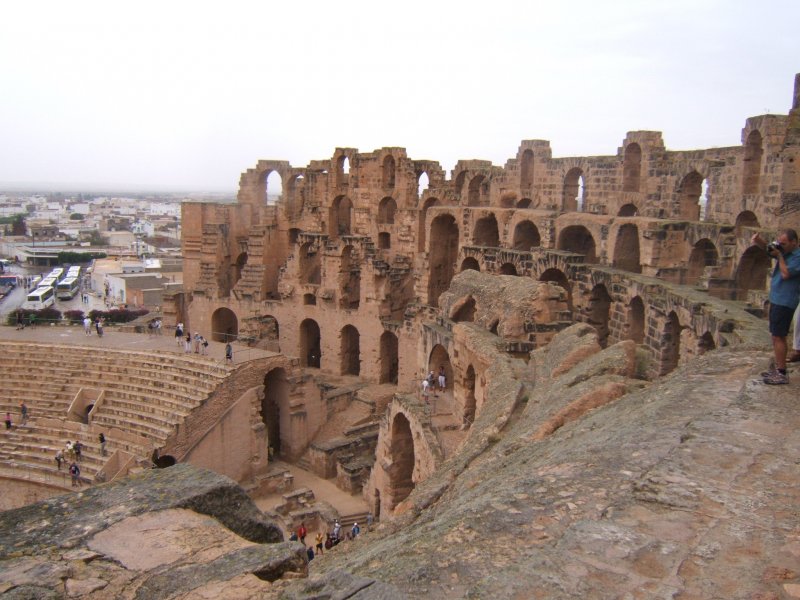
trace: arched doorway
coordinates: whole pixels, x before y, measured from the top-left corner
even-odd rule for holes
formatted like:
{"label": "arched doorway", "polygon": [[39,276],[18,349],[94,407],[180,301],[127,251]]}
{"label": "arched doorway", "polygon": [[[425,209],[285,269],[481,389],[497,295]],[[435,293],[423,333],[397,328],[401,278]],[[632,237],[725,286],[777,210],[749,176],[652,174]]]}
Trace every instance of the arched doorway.
{"label": "arched doorway", "polygon": [[273,169],[262,174],[264,181],[263,185],[264,203],[266,205],[274,205],[281,199],[282,193],[282,179],[280,174]]}
{"label": "arched doorway", "polygon": [[603,348],[607,347],[609,335],[609,322],[611,298],[604,284],[600,284],[593,287],[589,302],[589,314],[588,323],[596,329],[597,333],[598,343]]}
{"label": "arched doorway", "polygon": [[353,246],[349,245],[343,248],[340,260],[339,285],[339,304],[341,309],[354,310],[358,309],[360,304],[360,286],[361,280],[360,276],[361,272],[358,263],[358,259]]}
{"label": "arched doorway", "polygon": [[697,351],[698,355],[702,355],[709,351],[716,349],[716,344],[714,340],[713,336],[708,330],[698,339],[698,346]]}
{"label": "arched doorway", "polygon": [[618,212],[618,216],[623,217],[632,217],[638,215],[638,208],[634,203],[629,203],[620,207]]}
{"label": "arched doorway", "polygon": [[269,456],[270,459],[280,455],[281,447],[281,407],[288,408],[289,384],[285,370],[281,368],[275,368],[268,372],[264,379],[264,394],[261,405],[261,417],[267,431]]}
{"label": "arched doorway", "polygon": [[393,510],[399,503],[406,499],[414,488],[413,476],[415,460],[413,437],[409,421],[403,414],[399,413],[393,419],[391,429],[391,442],[390,446],[391,464],[389,468],[390,505],[388,509]]}
{"label": "arched doorway", "polygon": [[623,167],[623,192],[640,192],[641,167],[642,155],[641,147],[636,143],[630,143],[625,147]]}
{"label": "arched doorway", "polygon": [[758,228],[760,225],[757,216],[751,211],[747,210],[739,213],[736,218],[735,225],[737,235],[741,233],[741,228],[745,227]]}
{"label": "arched doorway", "polygon": [[736,270],[735,278],[736,286],[736,300],[747,300],[748,290],[762,290],[766,289],[766,284],[770,269],[772,265],[771,260],[767,253],[762,249],[756,246],[750,246],[742,255]]}
{"label": "arched doorway", "polygon": [[517,208],[522,209],[530,208],[533,201],[529,198],[521,198],[517,203]]}
{"label": "arched doorway", "polygon": [[349,158],[343,154],[338,157],[336,164],[336,187],[342,187],[347,186],[349,182],[349,169],[350,171]]}
{"label": "arched doorway", "polygon": [[470,180],[468,190],[468,206],[475,207],[489,204],[486,200],[488,197],[488,182],[483,175],[477,175]]}
{"label": "arched doorway", "polygon": [[697,285],[702,277],[706,267],[718,265],[718,253],[714,244],[709,239],[705,238],[700,240],[695,244],[689,257],[686,281],[686,285]]}
{"label": "arched doorway", "polygon": [[439,296],[448,289],[454,273],[455,262],[458,255],[459,231],[455,219],[452,215],[446,214],[437,216],[431,224],[431,240],[436,240],[436,244],[431,244],[429,255],[430,270],[428,288],[428,304],[437,308]]}
{"label": "arched doorway", "polygon": [[513,235],[513,249],[521,251],[529,251],[533,247],[537,247],[541,245],[541,239],[539,231],[535,224],[529,220],[519,221],[515,227]]}
{"label": "arched doorway", "polygon": [[480,266],[478,260],[473,257],[468,257],[463,260],[461,264],[460,271],[471,270],[480,271]]}
{"label": "arched doorway", "polygon": [[569,170],[565,177],[563,185],[562,210],[565,212],[581,212],[585,210],[585,190],[583,173],[582,169],[576,167]]}
{"label": "arched doorway", "polygon": [[444,368],[446,379],[446,385],[448,389],[452,389],[453,375],[452,365],[447,351],[442,345],[438,344],[433,347],[429,356],[428,365],[428,370],[434,372],[434,375],[438,377],[439,371],[442,366]]}
{"label": "arched doorway", "polygon": [[614,253],[613,266],[623,270],[635,273],[641,273],[639,235],[637,226],[633,224],[623,224],[618,230],[615,244]]}
{"label": "arched doorway", "polygon": [[464,427],[469,429],[474,421],[476,412],[475,384],[476,378],[474,367],[470,364],[466,371],[463,383],[464,395],[464,411],[463,413]]}
{"label": "arched doorway", "polygon": [[560,270],[556,268],[549,268],[542,273],[539,278],[539,281],[546,282],[551,282],[561,287],[566,291],[568,308],[571,312],[573,309],[571,287],[570,283],[566,275]]}
{"label": "arched doorway", "polygon": [[697,222],[700,218],[700,199],[703,189],[703,184],[704,178],[696,171],[692,171],[682,179],[678,189],[679,214],[678,218]]}
{"label": "arched doorway", "polygon": [[381,366],[380,383],[387,383],[398,384],[398,379],[399,358],[398,351],[398,337],[393,333],[385,330],[380,339],[380,354]]}
{"label": "arched doorway", "polygon": [[425,200],[419,216],[419,239],[418,250],[421,252],[425,251],[426,237],[426,218],[428,209],[439,204],[438,199],[430,197]]}
{"label": "arched doorway", "polygon": [[427,190],[430,184],[430,179],[426,171],[422,171],[417,173],[417,184],[418,198],[421,198],[425,190]]}
{"label": "arched doorway", "polygon": [[680,357],[680,340],[682,327],[676,313],[672,310],[668,316],[663,335],[662,352],[662,359],[660,375],[665,375],[675,369],[678,365]]}
{"label": "arched doorway", "polygon": [[238,320],[234,312],[227,308],[223,307],[216,310],[212,315],[212,340],[226,343],[236,340],[238,333]]}
{"label": "arched doorway", "polygon": [[457,303],[454,306],[451,310],[451,320],[455,322],[474,322],[474,319],[476,311],[476,302],[473,296],[470,295]]}
{"label": "arched doorway", "polygon": [[300,359],[303,366],[314,368],[320,368],[321,362],[321,338],[319,325],[312,319],[304,319],[300,326]]}
{"label": "arched doorway", "polygon": [[477,246],[492,247],[500,247],[498,225],[495,215],[491,214],[478,220],[475,225],[473,233],[473,244]]}
{"label": "arched doorway", "polygon": [[644,343],[645,333],[645,312],[643,300],[639,296],[635,296],[628,304],[627,319],[627,338],[639,344]]}
{"label": "arched doorway", "polygon": [[518,274],[516,267],[512,262],[506,262],[501,265],[499,269],[499,274],[506,275],[517,276]]}
{"label": "arched doorway", "polygon": [[246,252],[242,252],[237,258],[231,270],[231,276],[230,289],[233,289],[240,279],[245,266],[247,262],[248,256]]}
{"label": "arched doorway", "polygon": [[378,219],[378,224],[394,224],[395,214],[397,207],[395,200],[390,197],[385,197],[379,202]]}
{"label": "arched doorway", "polygon": [[567,227],[561,231],[558,237],[558,249],[572,252],[584,256],[584,261],[589,264],[594,264],[598,262],[595,252],[595,242],[593,236],[585,226],[579,225],[573,225]]}
{"label": "arched doorway", "polygon": [[329,213],[329,234],[333,239],[351,234],[352,204],[351,200],[346,196],[337,196],[334,200]]}
{"label": "arched doorway", "polygon": [[351,325],[346,325],[340,332],[341,339],[340,350],[341,362],[340,371],[342,375],[360,375],[360,335],[357,329]]}

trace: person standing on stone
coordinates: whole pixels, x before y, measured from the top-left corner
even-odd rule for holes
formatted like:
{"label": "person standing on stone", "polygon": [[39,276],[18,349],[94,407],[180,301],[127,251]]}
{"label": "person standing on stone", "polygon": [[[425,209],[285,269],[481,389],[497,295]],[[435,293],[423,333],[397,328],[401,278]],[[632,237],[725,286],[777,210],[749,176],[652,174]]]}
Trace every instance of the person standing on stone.
{"label": "person standing on stone", "polygon": [[77,463],[73,462],[69,468],[70,473],[72,482],[72,487],[80,487],[82,484],[80,480],[80,469]]}
{"label": "person standing on stone", "polygon": [[304,544],[305,544],[305,538],[307,534],[307,530],[305,526],[304,522],[301,522],[300,526],[297,531],[297,534],[300,541]]}
{"label": "person standing on stone", "polygon": [[438,384],[440,392],[445,391],[446,385],[446,378],[444,366],[442,365],[439,370],[438,377]]}
{"label": "person standing on stone", "polygon": [[360,528],[357,522],[355,523],[354,523],[351,529],[351,533],[352,539],[356,539],[360,533]]}
{"label": "person standing on stone", "polygon": [[367,531],[371,531],[374,522],[374,518],[372,513],[368,511],[367,518]]}
{"label": "person standing on stone", "polygon": [[784,229],[779,234],[775,242],[768,244],[757,232],[751,239],[752,244],[764,249],[776,262],[771,279],[769,298],[770,303],[769,328],[772,340],[775,362],[774,369],[762,373],[764,383],[771,385],[789,384],[789,380],[786,371],[788,349],[787,338],[791,323],[800,298],[800,253],[797,232],[792,229]]}
{"label": "person standing on stone", "polygon": [[77,462],[81,462],[82,460],[82,453],[83,445],[78,439],[73,445],[73,449],[75,456],[75,458]]}
{"label": "person standing on stone", "polygon": [[63,450],[59,449],[56,453],[55,458],[56,464],[57,462],[57,467],[60,472],[62,464],[64,461],[64,455]]}
{"label": "person standing on stone", "polygon": [[186,336],[184,342],[184,353],[190,353],[191,351],[192,339],[191,333],[187,331]]}
{"label": "person standing on stone", "polygon": [[316,539],[316,553],[321,555],[325,553],[323,551],[324,541],[323,532],[318,532],[315,539]]}
{"label": "person standing on stone", "polygon": [[104,435],[104,433],[100,432],[98,437],[100,445],[101,450],[101,454],[102,456],[106,456],[107,455],[106,444],[106,439]]}
{"label": "person standing on stone", "polygon": [[175,333],[175,337],[177,345],[181,346],[183,342],[183,323],[178,323],[176,327]]}
{"label": "person standing on stone", "polygon": [[6,430],[10,430],[12,427],[12,418],[10,412],[6,412],[5,422]]}
{"label": "person standing on stone", "polygon": [[20,404],[20,409],[21,415],[20,426],[26,425],[28,418],[28,409],[26,404],[23,399]]}
{"label": "person standing on stone", "polygon": [[83,320],[84,331],[86,336],[91,336],[91,328],[92,322],[90,317],[89,316],[85,316]]}
{"label": "person standing on stone", "polygon": [[232,346],[229,341],[225,347],[225,354],[226,362],[230,362],[233,363],[233,350]]}

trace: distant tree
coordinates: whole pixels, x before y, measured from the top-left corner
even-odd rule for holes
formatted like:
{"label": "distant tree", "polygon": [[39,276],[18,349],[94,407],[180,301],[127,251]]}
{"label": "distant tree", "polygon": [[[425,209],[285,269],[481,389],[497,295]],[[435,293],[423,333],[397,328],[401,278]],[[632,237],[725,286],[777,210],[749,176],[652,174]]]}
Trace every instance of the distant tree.
{"label": "distant tree", "polygon": [[5,217],[0,217],[0,224],[6,225],[10,225],[10,235],[20,236],[25,234],[26,230],[25,223],[25,215],[20,213]]}
{"label": "distant tree", "polygon": [[107,253],[99,252],[82,252],[64,251],[57,254],[57,259],[60,264],[86,263],[97,258],[105,258]]}
{"label": "distant tree", "polygon": [[71,213],[69,217],[70,220],[80,221],[84,221],[84,217],[82,214],[78,213]]}
{"label": "distant tree", "polygon": [[91,246],[103,246],[108,245],[108,239],[101,236],[99,232],[93,229],[89,236],[89,241]]}

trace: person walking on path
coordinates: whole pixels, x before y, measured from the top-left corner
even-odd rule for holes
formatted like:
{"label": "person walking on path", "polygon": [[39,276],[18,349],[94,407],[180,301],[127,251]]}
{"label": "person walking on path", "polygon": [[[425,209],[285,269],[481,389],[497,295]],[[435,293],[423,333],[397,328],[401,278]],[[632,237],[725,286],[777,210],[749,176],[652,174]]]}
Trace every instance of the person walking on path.
{"label": "person walking on path", "polygon": [[102,457],[107,455],[106,442],[107,444],[106,439],[104,433],[100,432],[98,438],[100,445],[101,453]]}
{"label": "person walking on path", "polygon": [[192,337],[190,332],[187,332],[186,335],[184,342],[184,353],[190,353],[191,351]]}
{"label": "person walking on path", "polygon": [[444,366],[442,365],[439,370],[438,377],[438,384],[440,392],[444,392],[446,388],[446,378]]}
{"label": "person walking on path", "polygon": [[175,334],[176,343],[179,347],[182,345],[183,341],[183,323],[178,323],[176,327]]}
{"label": "person walking on path", "polygon": [[225,350],[225,354],[226,362],[229,362],[233,363],[233,350],[232,346],[229,341],[226,345]]}
{"label": "person walking on path", "polygon": [[769,328],[772,339],[775,362],[774,369],[762,373],[764,383],[770,385],[788,384],[789,380],[786,371],[787,356],[788,352],[787,337],[800,295],[800,250],[798,250],[798,235],[794,229],[784,229],[779,234],[775,242],[768,244],[757,232],[751,239],[752,244],[765,250],[776,262],[771,279],[769,298],[770,303],[769,320]]}
{"label": "person walking on path", "polygon": [[323,551],[324,541],[324,537],[322,532],[318,532],[316,536],[316,553],[321,555],[325,553]]}
{"label": "person walking on path", "polygon": [[92,322],[90,317],[86,316],[85,316],[83,320],[84,331],[86,336],[91,336],[91,328]]}
{"label": "person walking on path", "polygon": [[307,534],[307,530],[304,524],[304,522],[301,522],[301,524],[297,531],[297,534],[300,541],[304,544],[305,544],[305,538]]}
{"label": "person walking on path", "polygon": [[82,483],[80,479],[80,469],[77,463],[73,462],[69,468],[70,476],[71,474],[72,487],[81,487]]}
{"label": "person walking on path", "polygon": [[20,404],[20,409],[21,415],[20,426],[26,425],[28,418],[28,408],[23,399]]}
{"label": "person walking on path", "polygon": [[6,430],[10,430],[12,427],[12,418],[10,412],[6,412],[5,422]]}
{"label": "person walking on path", "polygon": [[64,461],[64,455],[63,450],[59,449],[56,453],[55,458],[56,464],[57,462],[57,467],[60,472],[62,465]]}

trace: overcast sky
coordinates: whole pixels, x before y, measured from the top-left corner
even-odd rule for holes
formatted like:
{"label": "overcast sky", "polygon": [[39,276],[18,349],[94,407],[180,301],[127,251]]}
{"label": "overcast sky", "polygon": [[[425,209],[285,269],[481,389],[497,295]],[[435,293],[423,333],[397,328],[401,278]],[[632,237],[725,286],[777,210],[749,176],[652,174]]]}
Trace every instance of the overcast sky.
{"label": "overcast sky", "polygon": [[515,155],[521,139],[549,139],[555,156],[615,154],[628,130],[662,130],[668,149],[738,145],[746,117],[767,113],[786,114],[790,108],[794,74],[800,71],[800,0],[538,1],[292,1],[60,1],[4,2],[0,22],[0,188],[14,182],[235,191],[241,173],[261,159],[287,159],[295,166],[330,157],[337,145],[367,152],[385,146],[404,146],[411,158],[437,160],[449,173],[458,159],[481,158],[500,165]]}

